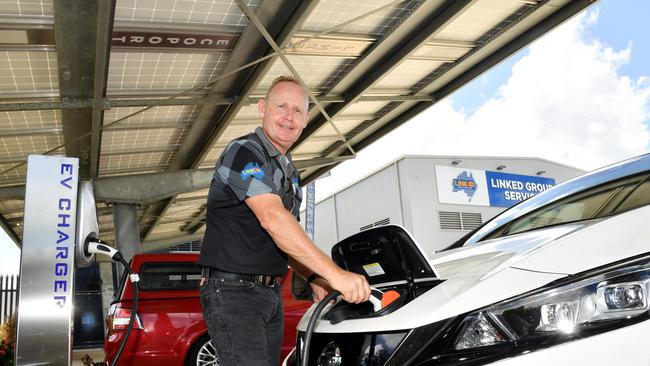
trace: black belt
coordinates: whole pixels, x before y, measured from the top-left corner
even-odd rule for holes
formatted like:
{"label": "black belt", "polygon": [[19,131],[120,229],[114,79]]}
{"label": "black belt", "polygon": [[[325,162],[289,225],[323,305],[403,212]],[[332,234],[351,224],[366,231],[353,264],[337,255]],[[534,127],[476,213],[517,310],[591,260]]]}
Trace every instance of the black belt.
{"label": "black belt", "polygon": [[202,275],[207,278],[219,278],[251,282],[257,285],[270,286],[275,285],[280,283],[279,276],[271,275],[242,274],[220,271],[212,268],[202,267]]}

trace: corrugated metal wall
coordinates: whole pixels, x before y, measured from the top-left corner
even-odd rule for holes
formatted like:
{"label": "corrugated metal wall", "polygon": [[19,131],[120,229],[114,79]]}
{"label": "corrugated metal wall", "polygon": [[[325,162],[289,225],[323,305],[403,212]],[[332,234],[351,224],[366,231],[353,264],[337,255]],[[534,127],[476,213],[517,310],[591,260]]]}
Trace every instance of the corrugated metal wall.
{"label": "corrugated metal wall", "polygon": [[339,241],[336,229],[336,213],[335,196],[332,196],[318,203],[315,215],[315,222],[314,227],[315,237],[315,241],[318,247],[322,249],[325,253],[330,254],[331,247]]}
{"label": "corrugated metal wall", "polygon": [[338,238],[344,238],[358,232],[363,228],[367,228],[370,225],[381,224],[388,218],[391,224],[402,224],[399,186],[398,182],[396,165],[392,164],[386,168],[353,185],[336,195],[336,201],[338,232]]}

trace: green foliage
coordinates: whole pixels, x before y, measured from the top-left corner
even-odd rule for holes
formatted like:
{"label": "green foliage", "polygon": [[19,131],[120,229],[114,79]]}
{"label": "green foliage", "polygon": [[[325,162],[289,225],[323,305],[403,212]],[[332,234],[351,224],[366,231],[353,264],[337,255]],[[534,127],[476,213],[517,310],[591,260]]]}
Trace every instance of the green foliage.
{"label": "green foliage", "polygon": [[15,351],[16,339],[16,316],[14,315],[7,319],[4,324],[0,325],[0,366],[13,366],[14,364]]}

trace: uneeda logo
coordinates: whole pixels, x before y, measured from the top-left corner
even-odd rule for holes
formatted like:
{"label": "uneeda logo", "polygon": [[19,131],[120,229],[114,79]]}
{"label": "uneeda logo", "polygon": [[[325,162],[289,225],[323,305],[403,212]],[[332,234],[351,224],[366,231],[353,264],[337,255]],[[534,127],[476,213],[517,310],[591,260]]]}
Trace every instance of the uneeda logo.
{"label": "uneeda logo", "polygon": [[461,191],[465,193],[468,197],[470,202],[477,190],[478,186],[474,178],[472,173],[469,173],[463,170],[456,178],[452,180],[452,188],[453,192],[457,192]]}
{"label": "uneeda logo", "polygon": [[259,166],[259,163],[255,163],[249,162],[240,173],[242,180],[246,180],[250,177],[258,178],[256,179],[260,180],[264,177],[264,173],[263,169]]}

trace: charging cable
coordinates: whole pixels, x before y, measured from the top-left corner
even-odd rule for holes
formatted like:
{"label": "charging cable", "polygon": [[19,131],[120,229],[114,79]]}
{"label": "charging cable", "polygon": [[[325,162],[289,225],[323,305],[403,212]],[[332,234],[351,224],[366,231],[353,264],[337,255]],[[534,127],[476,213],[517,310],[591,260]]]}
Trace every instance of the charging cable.
{"label": "charging cable", "polygon": [[323,299],[319,303],[315,309],[309,321],[305,333],[301,361],[301,366],[308,366],[309,349],[313,332],[316,324],[321,313],[327,304],[342,294],[340,292],[335,290],[330,293]]}
{"label": "charging cable", "polygon": [[[333,291],[326,296],[316,307],[308,323],[305,333],[301,361],[301,366],[307,366],[308,364],[309,349],[313,332],[316,324],[321,313],[327,304],[342,294],[338,291]],[[373,311],[376,313],[385,308],[400,297],[399,293],[393,290],[390,290],[385,292],[371,286],[371,294],[368,301],[373,305]]]}
{"label": "charging cable", "polygon": [[117,363],[129,337],[134,323],[138,304],[138,286],[139,278],[138,274],[134,274],[121,253],[116,249],[110,246],[105,242],[99,239],[89,236],[85,242],[84,251],[87,257],[91,254],[104,255],[109,257],[113,260],[122,264],[129,275],[133,289],[133,304],[128,326],[124,337],[119,347],[111,366],[115,366]]}

